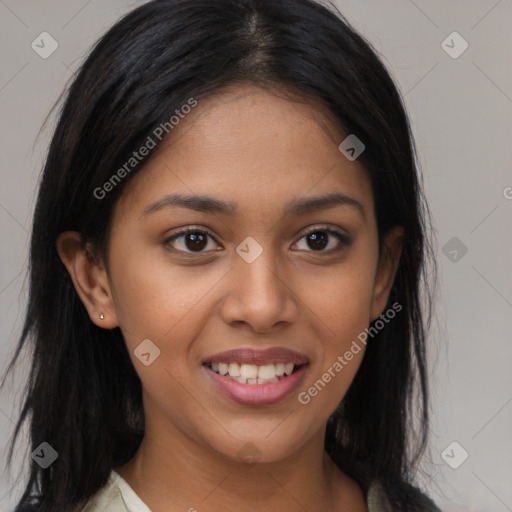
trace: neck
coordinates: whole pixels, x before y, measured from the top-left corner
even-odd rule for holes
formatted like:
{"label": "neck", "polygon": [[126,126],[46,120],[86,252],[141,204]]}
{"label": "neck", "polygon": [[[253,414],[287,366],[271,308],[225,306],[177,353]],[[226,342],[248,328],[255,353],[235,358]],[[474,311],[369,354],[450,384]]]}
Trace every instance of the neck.
{"label": "neck", "polygon": [[285,459],[274,462],[254,463],[237,462],[223,456],[207,446],[202,446],[196,441],[179,431],[171,429],[156,429],[150,424],[146,424],[145,437],[135,456],[128,464],[116,469],[153,512],[167,512],[171,503],[173,510],[218,512],[228,510],[247,510],[250,503],[250,510],[280,511],[365,510],[354,506],[354,503],[365,504],[359,488],[337,468],[323,449],[325,431],[318,432],[305,445]]}

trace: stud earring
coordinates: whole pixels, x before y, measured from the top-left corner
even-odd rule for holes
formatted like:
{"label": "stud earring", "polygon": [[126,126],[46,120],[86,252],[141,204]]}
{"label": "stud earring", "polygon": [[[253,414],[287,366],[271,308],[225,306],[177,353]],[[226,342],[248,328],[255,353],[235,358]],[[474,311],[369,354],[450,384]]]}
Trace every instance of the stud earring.
{"label": "stud earring", "polygon": [[101,313],[99,318],[102,320],[104,319],[104,315],[102,314]]}

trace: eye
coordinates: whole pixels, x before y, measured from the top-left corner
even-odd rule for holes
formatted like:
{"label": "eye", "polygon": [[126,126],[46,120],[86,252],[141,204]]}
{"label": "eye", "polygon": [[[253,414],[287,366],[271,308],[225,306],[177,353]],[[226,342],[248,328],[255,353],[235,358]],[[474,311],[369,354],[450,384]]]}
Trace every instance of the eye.
{"label": "eye", "polygon": [[[175,234],[164,241],[164,246],[171,246],[171,250],[174,252],[195,253],[205,252],[205,249],[210,248],[207,250],[220,250],[213,237],[205,231],[195,228],[188,228]],[[213,247],[209,247],[209,242],[211,239],[214,243]]]}
{"label": "eye", "polygon": [[[347,236],[340,232],[330,228],[318,227],[304,234],[299,241],[293,246],[299,250],[328,253],[341,251],[344,247],[350,245],[351,241]],[[201,253],[209,251],[223,249],[216,242],[214,238],[207,231],[196,228],[188,228],[173,235],[165,240],[163,244],[170,247],[173,252],[189,254],[196,253]],[[306,247],[300,247],[302,240]]]}
{"label": "eye", "polygon": [[306,246],[298,249],[301,250],[311,250],[315,252],[323,252],[328,253],[341,251],[346,246],[350,245],[351,241],[347,236],[340,232],[329,228],[318,227],[307,232],[295,245],[296,246],[300,244],[303,239]]}

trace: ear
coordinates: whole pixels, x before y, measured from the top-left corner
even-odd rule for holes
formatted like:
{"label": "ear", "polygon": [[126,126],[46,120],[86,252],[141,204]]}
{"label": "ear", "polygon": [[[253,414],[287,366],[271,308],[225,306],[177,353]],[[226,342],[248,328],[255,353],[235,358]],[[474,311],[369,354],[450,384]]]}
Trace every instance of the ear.
{"label": "ear", "polygon": [[375,320],[383,313],[388,301],[390,293],[398,267],[403,246],[404,232],[402,226],[393,226],[382,239],[378,265],[374,285],[371,309],[371,321]]}
{"label": "ear", "polygon": [[[112,329],[118,326],[110,285],[105,267],[101,259],[94,254],[89,247],[83,248],[80,233],[72,231],[62,232],[58,237],[56,245],[58,254],[70,275],[76,291],[87,310],[91,319],[97,326],[108,329]],[[104,316],[102,320],[99,315]]]}

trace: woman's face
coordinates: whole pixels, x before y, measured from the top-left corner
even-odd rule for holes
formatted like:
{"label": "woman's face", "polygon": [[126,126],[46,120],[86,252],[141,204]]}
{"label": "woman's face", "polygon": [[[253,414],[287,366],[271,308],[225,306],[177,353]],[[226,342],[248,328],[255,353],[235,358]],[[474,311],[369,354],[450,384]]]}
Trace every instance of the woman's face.
{"label": "woman's face", "polygon": [[[388,242],[394,258],[380,258],[370,178],[357,160],[349,161],[337,148],[342,139],[314,107],[281,99],[257,87],[239,86],[202,101],[173,130],[167,144],[128,185],[114,211],[109,253],[111,308],[106,310],[107,320],[120,327],[144,391],[146,433],[169,441],[179,435],[231,458],[259,458],[261,462],[284,459],[323,433],[326,422],[345,394],[361,363],[365,346],[357,337],[384,311],[399,252],[398,240]],[[187,228],[192,233],[180,235]]]}

